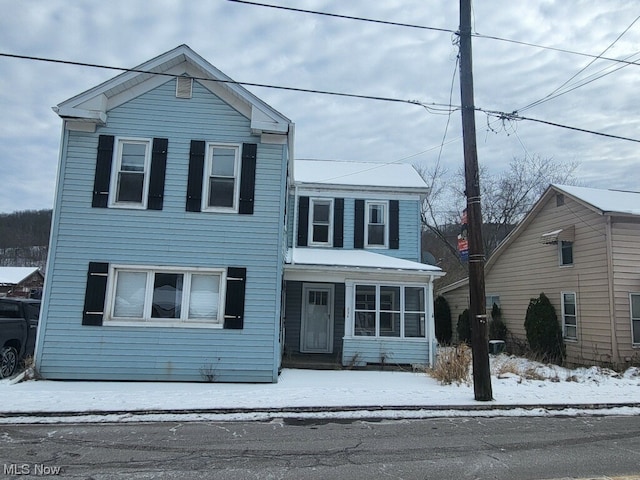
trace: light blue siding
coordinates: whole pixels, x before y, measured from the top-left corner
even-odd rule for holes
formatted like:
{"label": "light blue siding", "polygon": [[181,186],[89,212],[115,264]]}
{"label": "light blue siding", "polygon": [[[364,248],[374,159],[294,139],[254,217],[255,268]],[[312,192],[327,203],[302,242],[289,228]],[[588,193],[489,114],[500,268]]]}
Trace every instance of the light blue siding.
{"label": "light blue siding", "polygon": [[422,365],[429,365],[429,344],[428,340],[406,339],[358,338],[345,338],[343,344],[343,349],[342,364],[345,366],[363,366],[368,363],[377,364]]}
{"label": "light blue siding", "polygon": [[[413,261],[420,261],[420,231],[421,227],[420,214],[420,201],[416,200],[399,200],[399,249],[391,249],[375,248],[365,249],[373,252]],[[380,196],[370,195],[365,197],[360,193],[351,197],[340,197],[344,199],[344,242],[343,249],[354,249],[355,209],[355,200],[358,199],[383,201],[388,199]],[[297,239],[292,238],[295,233],[294,222],[298,221],[292,208],[289,213],[287,233],[289,247],[292,247]],[[294,205],[293,196],[290,194],[290,206]]]}
{"label": "light blue siding", "polygon": [[[108,124],[93,133],[66,131],[63,143],[63,159],[53,232],[55,238],[48,274],[37,360],[44,378],[202,381],[204,371],[210,370],[217,381],[273,382],[277,379],[278,338],[280,307],[286,155],[285,146],[261,144],[260,138],[251,134],[249,120],[196,82],[193,89],[193,98],[188,100],[175,98],[175,81],[171,81],[108,112]],[[90,261],[154,266],[209,267],[241,266],[247,268],[244,326],[243,330],[226,330],[218,328],[194,328],[81,326],[88,265]],[[160,137],[169,139],[163,211],[91,208],[98,138],[99,134],[147,138]],[[235,143],[258,143],[254,215],[185,212],[185,208],[190,140]]]}

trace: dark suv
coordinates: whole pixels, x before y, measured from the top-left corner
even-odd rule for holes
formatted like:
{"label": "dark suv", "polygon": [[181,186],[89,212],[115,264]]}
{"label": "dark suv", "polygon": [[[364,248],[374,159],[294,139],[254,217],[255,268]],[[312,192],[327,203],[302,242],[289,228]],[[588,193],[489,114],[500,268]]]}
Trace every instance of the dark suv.
{"label": "dark suv", "polygon": [[34,351],[40,310],[40,300],[4,297],[0,299],[0,378],[6,378],[13,375],[23,359],[33,355]]}

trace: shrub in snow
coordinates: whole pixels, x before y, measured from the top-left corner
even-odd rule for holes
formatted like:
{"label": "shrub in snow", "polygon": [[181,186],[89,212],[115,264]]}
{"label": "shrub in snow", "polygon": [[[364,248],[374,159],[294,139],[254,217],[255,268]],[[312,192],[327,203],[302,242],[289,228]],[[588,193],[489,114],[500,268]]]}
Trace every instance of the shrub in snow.
{"label": "shrub in snow", "polygon": [[525,327],[527,339],[532,350],[537,354],[541,356],[544,361],[555,362],[561,362],[565,355],[562,332],[555,310],[548,298],[543,292],[539,297],[531,300],[527,309],[525,321]]}
{"label": "shrub in snow", "polygon": [[450,344],[452,339],[452,330],[451,313],[449,305],[446,299],[440,295],[435,300],[434,304],[435,332],[438,343],[446,345]]}
{"label": "shrub in snow", "polygon": [[508,331],[506,326],[501,317],[501,311],[499,306],[494,302],[491,312],[491,317],[492,319],[489,325],[489,338],[495,340],[501,340],[506,341]]}
{"label": "shrub in snow", "polygon": [[458,341],[461,343],[471,343],[471,326],[469,316],[469,310],[465,309],[458,317],[457,327]]}

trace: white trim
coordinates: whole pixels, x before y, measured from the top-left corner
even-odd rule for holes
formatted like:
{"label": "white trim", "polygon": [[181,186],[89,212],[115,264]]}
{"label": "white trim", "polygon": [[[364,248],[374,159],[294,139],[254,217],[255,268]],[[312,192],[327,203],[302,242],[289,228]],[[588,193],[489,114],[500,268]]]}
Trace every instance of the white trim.
{"label": "white trim", "polygon": [[[334,198],[324,198],[310,197],[309,202],[308,236],[308,247],[333,247],[334,211]],[[325,203],[329,204],[328,230],[327,237],[327,242],[313,242],[314,222],[314,202]]]}
{"label": "white trim", "polygon": [[[632,297],[637,296],[640,298],[640,292],[629,292],[629,309],[630,313],[631,331],[631,341],[632,347],[640,347],[640,342],[634,342],[634,330],[633,323],[635,318],[639,323],[638,328],[640,328],[640,312],[637,312],[638,316],[636,317],[633,316],[633,306]],[[640,336],[640,331],[638,335]]]}
{"label": "white trim", "polygon": [[[202,185],[202,197],[201,212],[236,213],[238,212],[240,190],[241,154],[241,146],[238,144],[229,143],[207,142]],[[214,149],[218,147],[222,149],[234,150],[234,176],[233,207],[208,206],[210,182],[213,154]]]}
{"label": "white trim", "polygon": [[[108,206],[112,208],[137,209],[146,209],[147,207],[150,178],[151,158],[152,153],[153,139],[149,138],[125,137],[115,137],[114,144],[108,201]],[[121,172],[122,156],[122,151],[124,143],[131,144],[145,144],[145,156],[144,161],[142,197],[141,202],[132,202],[118,201],[117,198],[119,182],[119,173]]]}
{"label": "white trim", "polygon": [[[105,311],[103,325],[108,326],[134,326],[167,327],[223,328],[224,320],[227,273],[226,268],[182,267],[173,266],[141,265],[110,264],[109,268],[105,302]],[[174,273],[183,275],[184,283],[182,287],[181,310],[181,315],[179,319],[170,319],[164,320],[152,317],[151,312],[153,297],[153,282],[155,273]],[[117,277],[118,272],[137,272],[146,274],[144,309],[142,317],[113,317],[115,304]],[[216,319],[188,319],[191,279],[194,274],[204,274],[219,275],[218,298],[218,310]]]}
{"label": "white trim", "polygon": [[[365,248],[376,249],[388,249],[389,241],[390,210],[388,201],[380,200],[366,200],[365,205],[364,239],[364,244]],[[376,205],[381,205],[384,207],[383,216],[384,235],[383,244],[369,244],[370,207]],[[374,225],[380,225],[379,223]]]}
{"label": "white trim", "polygon": [[[565,341],[574,342],[578,342],[578,325],[579,321],[578,316],[578,303],[577,296],[576,292],[572,291],[560,291],[561,301],[562,327],[562,336]],[[570,327],[574,327],[576,331],[575,337],[570,337],[566,335],[566,329],[567,325],[565,322],[565,316],[567,315],[565,311],[565,295],[573,295],[575,313],[569,316],[575,317],[575,325],[569,325]]]}

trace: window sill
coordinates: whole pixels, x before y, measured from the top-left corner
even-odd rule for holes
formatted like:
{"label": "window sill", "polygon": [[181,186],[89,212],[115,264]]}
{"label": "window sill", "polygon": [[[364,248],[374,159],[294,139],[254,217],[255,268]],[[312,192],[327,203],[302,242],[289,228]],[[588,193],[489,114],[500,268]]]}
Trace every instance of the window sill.
{"label": "window sill", "polygon": [[110,209],[119,209],[138,210],[147,210],[147,205],[135,204],[113,203],[115,204],[109,204],[108,207]]}
{"label": "window sill", "polygon": [[113,320],[105,320],[103,325],[109,327],[143,327],[160,328],[164,327],[169,328],[183,328],[206,329],[221,329],[224,327],[221,323],[183,322],[171,322],[147,321],[135,321]]}
{"label": "window sill", "polygon": [[369,341],[374,340],[382,340],[412,342],[421,343],[425,343],[429,340],[425,337],[398,337],[372,336],[361,335],[355,336],[344,336],[343,340]]}

